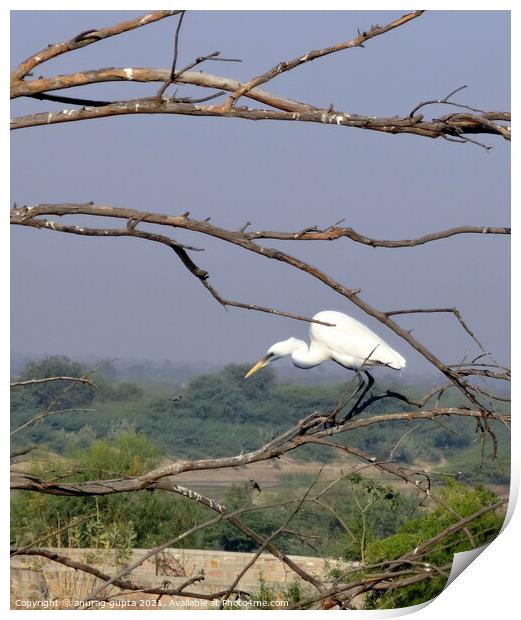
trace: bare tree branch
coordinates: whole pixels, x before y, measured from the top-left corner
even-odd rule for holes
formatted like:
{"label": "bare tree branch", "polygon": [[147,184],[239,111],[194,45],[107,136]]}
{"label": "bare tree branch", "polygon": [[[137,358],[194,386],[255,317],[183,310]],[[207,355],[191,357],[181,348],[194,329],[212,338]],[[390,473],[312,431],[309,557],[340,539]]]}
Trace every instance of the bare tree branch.
{"label": "bare tree branch", "polygon": [[[401,412],[370,416],[366,418],[352,419],[336,427],[320,428],[323,420],[327,419],[328,414],[314,415],[316,425],[304,427],[300,420],[294,427],[260,448],[250,452],[230,457],[181,461],[163,466],[139,476],[122,478],[64,483],[57,483],[41,480],[36,476],[28,473],[16,471],[12,473],[11,489],[30,490],[57,495],[74,496],[105,495],[115,493],[129,492],[151,488],[159,488],[176,492],[201,502],[213,509],[216,509],[201,496],[178,485],[171,487],[170,482],[158,484],[164,479],[184,472],[235,467],[273,459],[308,443],[321,443],[349,451],[362,460],[382,469],[389,468],[388,472],[403,478],[404,468],[378,461],[366,453],[347,446],[327,443],[326,438],[341,433],[370,425],[388,422],[435,419],[440,416],[454,415],[478,419],[482,416],[482,412],[459,408],[441,408],[434,410],[411,412]],[[510,415],[495,415],[491,418],[499,421],[510,420]]]}
{"label": "bare tree branch", "polygon": [[126,21],[122,22],[110,27],[86,31],[65,42],[51,45],[31,56],[20,64],[11,75],[11,82],[16,82],[22,80],[36,67],[45,62],[70,51],[84,47],[101,40],[153,23],[181,12],[177,10],[171,10],[169,11],[158,11],[151,13]]}
{"label": "bare tree branch", "polygon": [[200,592],[185,591],[186,584],[182,584],[178,588],[172,589],[161,587],[157,587],[145,588],[130,581],[121,579],[116,579],[112,581],[110,575],[90,565],[56,553],[44,548],[30,548],[24,550],[12,549],[13,554],[44,557],[72,569],[81,571],[91,575],[103,581],[106,586],[109,582],[115,586],[124,590],[135,591],[151,594],[156,594],[172,596],[178,596],[208,600],[212,600],[219,599],[223,593],[219,592],[211,594],[207,594]]}
{"label": "bare tree branch", "polygon": [[488,353],[476,336],[470,329],[464,320],[459,310],[453,307],[454,308],[424,308],[389,311],[385,313],[388,317],[393,315],[425,313],[453,313],[463,328],[476,343],[484,355],[488,355]]}
{"label": "bare tree branch", "polygon": [[148,214],[144,213],[137,219],[130,218],[129,222],[133,223],[125,229],[96,228],[67,225],[42,219],[27,218],[23,220],[23,225],[32,227],[85,236],[96,236],[105,238],[116,237],[133,237],[145,239],[165,245],[173,250],[190,273],[200,280],[205,287],[220,304],[225,307],[229,306],[258,311],[311,323],[311,322],[328,326],[333,326],[333,324],[302,316],[278,309],[226,299],[221,296],[207,281],[209,275],[207,271],[197,266],[188,255],[186,251],[203,251],[203,249],[179,243],[170,237],[158,234],[136,230],[135,225],[146,218]]}
{"label": "bare tree branch", "polygon": [[474,108],[470,106],[457,103],[450,100],[452,96],[469,86],[463,85],[450,92],[447,96],[442,99],[430,100],[421,102],[411,111],[409,115],[411,118],[415,116],[416,112],[423,107],[428,105],[439,104],[446,104],[468,109],[475,112],[484,113],[484,111],[479,109]]}
{"label": "bare tree branch", "polygon": [[181,28],[182,22],[186,12],[185,11],[181,11],[177,26],[175,31],[174,42],[173,57],[172,64],[169,77],[160,88],[156,96],[160,100],[168,87],[175,79],[175,71],[177,62],[178,52],[178,47],[179,33]]}
{"label": "bare tree branch", "polygon": [[89,379],[85,377],[78,377],[58,376],[56,377],[50,377],[39,379],[32,379],[28,380],[11,382],[10,386],[11,388],[38,384],[57,381],[65,381],[78,382],[96,388],[95,384]]}
{"label": "bare tree branch", "polygon": [[[32,114],[14,118],[11,122],[11,130],[52,124],[124,115],[143,114],[167,114],[212,117],[237,118],[254,121],[267,120],[316,123],[363,129],[393,134],[412,134],[429,138],[452,136],[464,137],[466,142],[476,142],[467,136],[475,134],[495,134],[499,133],[488,123],[482,123],[480,115],[455,115],[430,121],[411,119],[407,117],[397,117],[379,118],[354,115],[350,113],[318,108],[312,108],[306,111],[294,112],[279,110],[244,108],[236,108],[224,109],[220,106],[199,106],[192,103],[185,103],[168,100],[158,100],[154,98],[141,98],[114,102],[106,106],[90,107]],[[506,128],[504,137],[510,141],[510,131]]]}
{"label": "bare tree branch", "polygon": [[[49,98],[46,91],[90,84],[101,81],[123,80],[132,81],[161,81],[162,85],[156,97],[107,102],[68,98],[74,105],[83,102],[84,108],[36,114],[15,118],[11,125],[12,129],[126,114],[156,114],[154,113],[231,117],[253,120],[278,120],[312,122],[360,128],[389,133],[408,133],[431,138],[441,137],[451,141],[475,143],[487,149],[491,148],[469,136],[473,134],[496,134],[510,141],[510,127],[501,125],[494,121],[510,121],[510,115],[505,112],[485,112],[469,106],[453,103],[450,99],[460,88],[441,99],[421,103],[406,117],[379,118],[335,111],[331,105],[327,110],[275,96],[255,88],[283,73],[311,61],[342,50],[363,46],[366,41],[403,25],[421,15],[424,11],[416,11],[406,14],[383,27],[373,26],[353,39],[318,50],[312,50],[290,61],[280,63],[267,72],[242,84],[234,80],[205,74],[188,73],[190,69],[206,60],[238,61],[233,58],[220,58],[218,52],[200,56],[180,71],[176,71],[179,33],[184,11],[158,11],[106,29],[86,31],[66,42],[50,46],[25,61],[13,72],[11,80],[11,97],[36,96],[40,98]],[[176,29],[171,70],[134,68],[90,70],[62,76],[24,80],[34,67],[56,56],[175,14],[182,13]],[[222,105],[204,107],[195,105],[213,98],[219,94],[200,98],[162,99],[167,86],[174,81],[192,84],[203,87],[215,87],[232,93]],[[471,110],[473,114],[453,114],[427,121],[414,113],[422,106],[432,102],[449,103]],[[243,96],[252,98],[276,108],[261,110],[235,107],[236,101]],[[67,102],[67,98],[51,96],[55,100]]]}
{"label": "bare tree branch", "polygon": [[223,110],[229,110],[236,102],[241,97],[252,89],[271,80],[282,73],[293,69],[303,64],[339,51],[355,47],[363,47],[363,44],[370,39],[385,33],[395,28],[399,27],[421,15],[424,11],[415,11],[405,15],[383,27],[377,26],[373,26],[366,32],[359,33],[356,38],[325,48],[318,50],[312,50],[290,61],[280,63],[262,75],[252,79],[234,92],[230,96],[223,105]]}
{"label": "bare tree branch", "polygon": [[[107,69],[89,70],[71,74],[19,82],[12,88],[11,97],[32,96],[54,90],[58,90],[98,83],[117,81],[142,82],[163,82],[169,79],[169,70],[149,68],[105,68]],[[176,83],[195,85],[199,87],[217,89],[225,91],[232,91],[241,86],[240,82],[230,78],[217,76],[203,72],[191,72],[186,70],[176,77]],[[259,89],[255,89],[246,94],[249,98],[282,110],[297,112],[311,110],[311,106],[280,97]],[[210,61],[210,56],[205,58]],[[110,101],[103,104],[109,105]]]}
{"label": "bare tree branch", "polygon": [[262,231],[246,233],[247,237],[252,240],[257,239],[274,239],[292,241],[312,241],[325,240],[330,241],[345,237],[355,242],[373,247],[398,248],[419,246],[430,242],[448,238],[456,235],[467,234],[503,234],[510,235],[511,231],[510,227],[492,227],[462,226],[424,235],[415,239],[390,240],[370,238],[359,233],[350,228],[338,228],[334,226],[320,231],[315,227],[299,232]]}

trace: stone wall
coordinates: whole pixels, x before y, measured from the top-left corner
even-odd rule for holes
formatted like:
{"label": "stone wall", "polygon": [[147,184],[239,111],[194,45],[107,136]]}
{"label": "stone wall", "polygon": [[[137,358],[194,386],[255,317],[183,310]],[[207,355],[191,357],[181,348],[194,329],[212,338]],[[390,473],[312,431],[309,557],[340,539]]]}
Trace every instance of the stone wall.
{"label": "stone wall", "polygon": [[[239,572],[253,558],[255,554],[185,549],[169,549],[146,561],[128,578],[146,587],[159,587],[167,580],[169,589],[177,587],[189,578],[204,574],[204,580],[186,587],[186,591],[208,594],[227,590]],[[11,609],[44,608],[79,608],[81,600],[88,596],[97,579],[49,560],[35,556],[14,556],[11,560]],[[240,581],[237,588],[258,594],[262,580],[275,594],[278,601],[283,601],[287,590],[296,581],[300,581],[296,574],[269,553],[263,553]],[[186,608],[201,609],[213,607],[211,602],[201,599],[182,597],[162,597],[158,604],[158,596],[139,592],[111,600],[110,605],[98,605],[107,608],[155,608],[159,609]],[[113,574],[142,557],[148,550],[136,549],[122,562],[117,560],[115,552],[84,549],[51,549],[57,553],[94,566],[105,573]],[[303,556],[288,556],[310,574],[322,579],[327,575],[328,570],[338,565],[337,561]],[[312,590],[311,586],[304,583],[301,588]],[[112,587],[111,595],[120,591]]]}

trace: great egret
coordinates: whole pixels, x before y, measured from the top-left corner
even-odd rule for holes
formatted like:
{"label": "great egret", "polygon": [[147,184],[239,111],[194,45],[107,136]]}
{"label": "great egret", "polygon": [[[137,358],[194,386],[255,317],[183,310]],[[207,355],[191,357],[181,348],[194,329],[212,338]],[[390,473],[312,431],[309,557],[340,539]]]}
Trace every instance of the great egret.
{"label": "great egret", "polygon": [[374,383],[374,378],[364,367],[384,366],[398,370],[405,367],[407,361],[383,340],[362,323],[346,314],[334,311],[320,311],[312,319],[335,325],[329,326],[314,323],[310,323],[310,344],[293,337],[272,345],[264,356],[245,374],[246,379],[270,363],[285,356],[290,356],[294,365],[300,368],[307,369],[331,360],[350,370],[355,371],[362,381],[355,393],[364,388],[352,410],[356,409],[364,396]]}

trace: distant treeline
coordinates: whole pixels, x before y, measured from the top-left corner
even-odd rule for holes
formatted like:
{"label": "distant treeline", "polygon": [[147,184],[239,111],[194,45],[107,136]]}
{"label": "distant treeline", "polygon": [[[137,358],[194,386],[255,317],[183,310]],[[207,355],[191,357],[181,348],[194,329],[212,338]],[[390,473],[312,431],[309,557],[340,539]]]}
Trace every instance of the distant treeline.
{"label": "distant treeline", "polygon": [[[13,448],[36,445],[61,454],[71,447],[84,448],[121,430],[133,430],[149,438],[166,458],[228,456],[257,448],[311,412],[330,410],[346,393],[352,374],[347,372],[347,381],[309,385],[288,382],[280,378],[269,367],[244,382],[245,366],[232,364],[217,371],[193,377],[168,389],[154,381],[120,381],[109,363],[96,371],[91,378],[97,387],[61,382],[46,383],[13,389],[11,403],[13,429],[49,408],[62,411],[26,428],[13,436]],[[507,483],[509,478],[510,436],[500,423],[491,423],[497,434],[500,460],[490,459],[491,446],[487,443],[482,464],[480,438],[473,420],[460,417],[443,418],[443,424],[426,420],[421,422],[416,429],[401,440],[393,455],[393,459],[406,463],[436,463],[437,470],[452,473],[465,482]],[[410,427],[405,421],[370,426],[343,434],[338,439],[368,452],[378,459],[386,458],[401,437]],[[55,376],[83,376],[89,369],[65,357],[54,356],[28,363],[15,378],[22,380]],[[386,399],[375,403],[364,412],[364,416],[415,409],[400,400]],[[336,457],[332,451],[319,446],[307,446],[292,453],[295,458],[327,461]],[[430,385],[406,386],[377,381],[375,390],[394,389],[416,399],[430,389]],[[461,397],[452,389],[441,396],[440,405],[453,406],[461,404]],[[502,402],[495,406],[500,410]]]}

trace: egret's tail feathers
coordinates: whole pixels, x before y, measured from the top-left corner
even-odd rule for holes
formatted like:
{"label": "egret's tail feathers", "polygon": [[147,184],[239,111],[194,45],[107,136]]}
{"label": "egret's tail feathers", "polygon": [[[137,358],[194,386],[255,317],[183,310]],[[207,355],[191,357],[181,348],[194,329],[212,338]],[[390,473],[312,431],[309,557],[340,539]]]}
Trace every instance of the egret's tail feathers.
{"label": "egret's tail feathers", "polygon": [[402,369],[406,367],[406,361],[398,352],[392,351],[393,355],[388,357],[390,358],[386,365],[394,369],[398,370]]}
{"label": "egret's tail feathers", "polygon": [[379,353],[377,349],[374,354],[369,359],[370,361],[374,359],[377,364],[381,364],[393,369],[399,370],[406,367],[406,361],[404,357],[394,350],[389,347],[385,350],[381,350]]}

